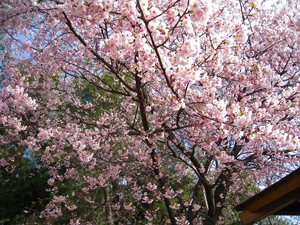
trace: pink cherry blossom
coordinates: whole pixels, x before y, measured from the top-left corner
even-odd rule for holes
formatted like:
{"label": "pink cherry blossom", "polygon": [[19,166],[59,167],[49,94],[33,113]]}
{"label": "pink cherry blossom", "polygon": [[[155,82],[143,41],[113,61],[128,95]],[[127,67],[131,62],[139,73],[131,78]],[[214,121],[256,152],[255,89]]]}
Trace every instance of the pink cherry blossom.
{"label": "pink cherry blossom", "polygon": [[3,34],[4,51],[0,53],[2,79],[0,93],[0,143],[3,149],[0,153],[0,164],[2,169],[12,174],[18,170],[18,158],[28,153],[43,162],[37,169],[47,169],[49,176],[47,189],[52,197],[40,215],[41,223],[57,222],[61,219],[71,224],[89,224],[94,220],[102,224],[147,222],[155,224],[159,221],[168,224],[200,224],[209,225],[230,219],[235,205],[241,201],[240,196],[249,196],[256,190],[255,185],[268,185],[275,181],[271,177],[279,177],[299,167],[300,131],[299,121],[300,115],[300,68],[299,56],[300,52],[299,5],[293,1],[288,1],[286,5],[266,6],[264,1],[184,0],[131,0],[123,1],[101,0],[33,1],[6,0],[0,7],[0,28]]}

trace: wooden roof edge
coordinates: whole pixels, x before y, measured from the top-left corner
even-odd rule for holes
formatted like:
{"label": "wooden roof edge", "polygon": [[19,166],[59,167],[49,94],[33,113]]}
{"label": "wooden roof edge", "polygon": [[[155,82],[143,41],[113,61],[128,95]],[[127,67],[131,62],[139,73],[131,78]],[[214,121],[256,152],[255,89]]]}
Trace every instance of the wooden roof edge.
{"label": "wooden roof edge", "polygon": [[[261,196],[265,196],[274,191],[285,184],[298,177],[300,181],[300,167],[299,168],[295,170],[289,174],[272,185],[266,188],[257,194],[249,198],[235,207],[236,210],[239,211],[244,211],[246,207],[254,203],[260,199],[263,197]],[[300,186],[300,182],[299,183],[299,188]]]}

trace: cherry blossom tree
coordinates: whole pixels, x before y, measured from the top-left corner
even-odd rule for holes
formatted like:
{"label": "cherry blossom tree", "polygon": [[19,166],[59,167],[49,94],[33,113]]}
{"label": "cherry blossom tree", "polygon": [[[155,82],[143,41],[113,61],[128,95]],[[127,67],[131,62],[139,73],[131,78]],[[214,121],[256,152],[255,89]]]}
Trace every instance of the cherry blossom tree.
{"label": "cherry blossom tree", "polygon": [[0,12],[1,30],[5,35],[4,46],[9,57],[3,62],[5,78],[2,82],[0,116],[1,135],[0,142],[2,147],[0,163],[2,167],[11,172],[15,169],[14,157],[28,151],[40,158],[49,172],[48,189],[53,198],[39,217],[52,223],[89,224],[220,224],[232,215],[235,205],[252,193],[254,182],[268,181],[275,176],[282,175],[298,165],[300,144],[299,135],[300,15],[292,1],[281,7],[264,7],[264,3],[251,0],[152,0],[44,0],[4,0]]}

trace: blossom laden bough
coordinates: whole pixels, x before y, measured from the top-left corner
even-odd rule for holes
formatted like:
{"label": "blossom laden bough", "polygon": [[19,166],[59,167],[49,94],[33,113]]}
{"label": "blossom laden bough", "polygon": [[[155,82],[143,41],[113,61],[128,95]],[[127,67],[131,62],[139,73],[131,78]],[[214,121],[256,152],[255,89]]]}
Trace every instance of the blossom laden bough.
{"label": "blossom laden bough", "polygon": [[284,8],[264,9],[264,5],[253,1],[194,0],[148,1],[141,0],[113,1],[109,0],[63,1],[58,0],[36,1],[5,0],[1,5],[0,26],[5,35],[4,43],[7,57],[2,53],[5,77],[2,81],[0,119],[1,166],[8,171],[14,170],[15,156],[22,154],[21,149],[32,152],[43,161],[43,166],[49,169],[48,190],[54,196],[39,217],[50,222],[77,224],[98,222],[110,224],[118,223],[188,224],[215,224],[232,214],[232,206],[240,201],[240,197],[254,192],[254,183],[288,171],[294,166],[298,166],[299,150],[299,64],[299,13],[291,3]]}

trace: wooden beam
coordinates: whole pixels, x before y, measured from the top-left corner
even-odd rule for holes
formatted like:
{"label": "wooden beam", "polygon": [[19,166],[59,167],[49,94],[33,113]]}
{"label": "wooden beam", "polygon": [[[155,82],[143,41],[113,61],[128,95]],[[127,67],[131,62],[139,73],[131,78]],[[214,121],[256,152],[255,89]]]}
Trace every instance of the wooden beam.
{"label": "wooden beam", "polygon": [[250,212],[254,212],[263,207],[278,199],[295,190],[296,189],[300,188],[300,169],[299,169],[295,171],[293,171],[297,173],[292,173],[278,182],[274,184],[258,194],[251,198],[243,204],[242,211],[246,210]]}
{"label": "wooden beam", "polygon": [[270,215],[276,214],[276,212],[277,212],[296,202],[300,195],[300,188],[299,188],[278,199],[263,207],[253,212],[246,210],[238,215],[240,216],[240,217],[244,225],[251,225],[266,217]]}
{"label": "wooden beam", "polygon": [[[237,211],[244,211],[239,215],[244,225],[250,225],[262,219],[267,216],[276,214],[282,210],[288,210],[291,204],[295,204],[299,201],[300,197],[300,168],[299,168],[293,172],[276,183],[272,185],[256,195],[250,198],[244,202],[235,207]],[[296,214],[295,210],[292,213]],[[300,209],[299,212],[300,215]]]}

